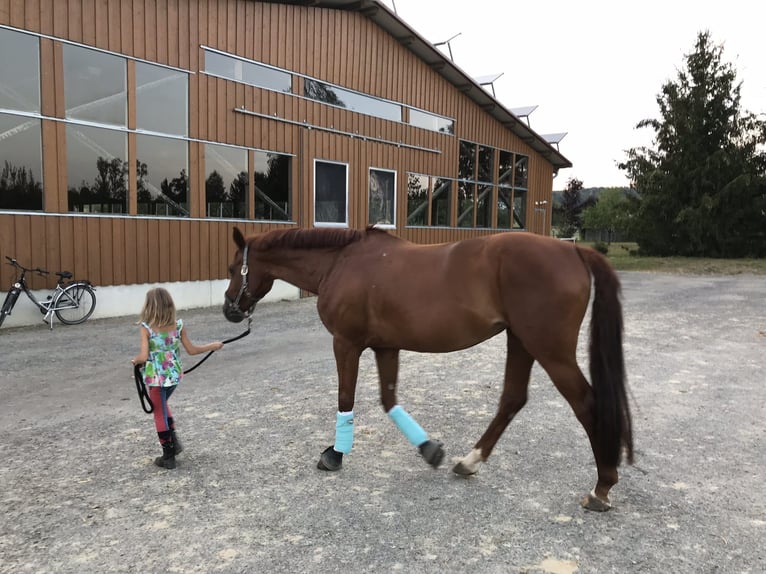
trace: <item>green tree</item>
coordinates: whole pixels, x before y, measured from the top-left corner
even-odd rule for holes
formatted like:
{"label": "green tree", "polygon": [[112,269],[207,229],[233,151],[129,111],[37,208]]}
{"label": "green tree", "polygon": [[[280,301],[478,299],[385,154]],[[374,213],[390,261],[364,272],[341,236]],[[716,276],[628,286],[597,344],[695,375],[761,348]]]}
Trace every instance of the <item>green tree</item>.
{"label": "green tree", "polygon": [[685,67],[679,71],[677,80],[666,83],[657,97],[661,118],[641,120],[636,128],[651,128],[655,131],[654,146],[627,150],[627,160],[618,166],[627,172],[640,196],[634,232],[642,252],[654,255],[672,255],[730,257],[766,255],[766,151],[762,148],[766,140],[766,124],[754,115],[740,110],[740,83],[736,83],[736,73],[732,65],[722,61],[723,48],[712,44],[709,32],[700,32],[693,52],[685,57]]}
{"label": "green tree", "polygon": [[616,232],[630,233],[630,226],[632,217],[631,208],[631,203],[621,188],[606,188],[598,197],[595,204],[583,211],[582,216],[583,227],[590,230],[607,231],[607,242],[611,243]]}
{"label": "green tree", "polygon": [[561,196],[561,204],[553,206],[554,212],[560,224],[558,235],[561,237],[574,237],[582,227],[582,214],[585,209],[595,204],[595,199],[591,197],[587,198],[582,198],[583,182],[575,178],[569,178]]}

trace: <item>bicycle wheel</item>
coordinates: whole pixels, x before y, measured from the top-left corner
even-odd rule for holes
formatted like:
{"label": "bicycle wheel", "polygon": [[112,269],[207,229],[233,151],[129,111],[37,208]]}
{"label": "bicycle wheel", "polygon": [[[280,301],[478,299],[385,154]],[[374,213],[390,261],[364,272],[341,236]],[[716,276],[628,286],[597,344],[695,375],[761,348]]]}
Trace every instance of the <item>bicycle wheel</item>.
{"label": "bicycle wheel", "polygon": [[55,309],[55,314],[61,323],[68,325],[80,324],[88,319],[92,314],[95,308],[96,302],[96,296],[94,291],[90,285],[84,282],[80,282],[70,284],[59,293],[52,305]]}
{"label": "bicycle wheel", "polygon": [[0,310],[0,326],[2,325],[6,316],[10,315],[13,308],[20,293],[20,290],[16,290],[15,288],[8,292],[6,297]]}

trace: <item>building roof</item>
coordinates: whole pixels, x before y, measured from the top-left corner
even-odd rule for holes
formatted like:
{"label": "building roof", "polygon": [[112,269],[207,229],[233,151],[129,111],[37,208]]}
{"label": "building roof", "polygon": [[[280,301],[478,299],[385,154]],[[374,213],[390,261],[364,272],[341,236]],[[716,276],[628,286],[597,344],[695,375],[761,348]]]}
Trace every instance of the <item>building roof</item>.
{"label": "building roof", "polygon": [[268,2],[309,6],[360,12],[390,34],[400,43],[472,100],[487,113],[498,121],[553,165],[556,169],[572,167],[572,163],[565,157],[544,137],[536,133],[530,126],[502,104],[490,93],[427,40],[423,37],[379,0],[265,0]]}

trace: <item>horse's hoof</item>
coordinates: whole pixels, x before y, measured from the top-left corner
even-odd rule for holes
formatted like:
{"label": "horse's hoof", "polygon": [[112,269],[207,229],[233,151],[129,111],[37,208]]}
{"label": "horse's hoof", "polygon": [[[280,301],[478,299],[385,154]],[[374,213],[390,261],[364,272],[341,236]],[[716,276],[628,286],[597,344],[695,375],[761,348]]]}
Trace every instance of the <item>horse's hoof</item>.
{"label": "horse's hoof", "polygon": [[461,461],[456,464],[452,469],[453,473],[463,476],[469,476],[473,475],[477,473],[477,469],[471,469]]}
{"label": "horse's hoof", "polygon": [[441,442],[428,440],[419,446],[419,451],[421,455],[433,468],[438,468],[443,459],[445,453]]}
{"label": "horse's hoof", "polygon": [[328,471],[336,471],[341,469],[342,465],[342,460],[343,454],[336,451],[335,451],[332,445],[323,451],[317,464],[317,469]]}
{"label": "horse's hoof", "polygon": [[588,510],[599,512],[603,512],[607,511],[611,509],[611,505],[608,500],[603,500],[599,498],[593,493],[589,493],[589,494],[582,498],[580,503],[582,507]]}

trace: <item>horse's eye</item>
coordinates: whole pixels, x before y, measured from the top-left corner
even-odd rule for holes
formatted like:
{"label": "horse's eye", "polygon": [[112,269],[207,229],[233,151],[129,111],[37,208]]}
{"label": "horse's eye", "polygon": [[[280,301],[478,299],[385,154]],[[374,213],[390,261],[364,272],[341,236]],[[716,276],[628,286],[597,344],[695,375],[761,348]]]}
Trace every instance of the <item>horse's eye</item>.
{"label": "horse's eye", "polygon": [[234,273],[234,266],[229,266],[228,270],[230,275],[233,275]]}

